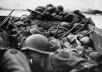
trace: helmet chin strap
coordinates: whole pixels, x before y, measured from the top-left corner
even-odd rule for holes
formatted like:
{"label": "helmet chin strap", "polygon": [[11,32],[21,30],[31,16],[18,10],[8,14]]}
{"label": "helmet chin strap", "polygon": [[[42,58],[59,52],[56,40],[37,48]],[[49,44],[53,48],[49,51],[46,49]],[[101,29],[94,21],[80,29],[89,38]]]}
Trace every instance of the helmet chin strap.
{"label": "helmet chin strap", "polygon": [[23,50],[28,50],[26,49],[37,52],[43,54],[48,55],[52,52],[40,51],[40,50],[29,47],[24,47],[20,49]]}

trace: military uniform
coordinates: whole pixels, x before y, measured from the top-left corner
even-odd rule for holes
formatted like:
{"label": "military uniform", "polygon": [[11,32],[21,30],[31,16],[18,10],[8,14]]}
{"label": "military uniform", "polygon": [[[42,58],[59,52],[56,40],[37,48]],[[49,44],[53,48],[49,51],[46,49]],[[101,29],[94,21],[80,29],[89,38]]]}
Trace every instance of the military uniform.
{"label": "military uniform", "polygon": [[7,47],[7,43],[8,41],[7,36],[7,32],[0,28],[0,38],[4,39],[3,40],[4,43],[5,41],[5,47]]}
{"label": "military uniform", "polygon": [[95,62],[81,58],[78,54],[67,49],[60,49],[55,52],[51,54],[47,57],[47,60],[46,58],[43,65],[43,69],[46,69],[43,71],[48,72],[68,72],[74,69],[79,69],[92,66],[96,64]]}
{"label": "military uniform", "polygon": [[3,72],[32,72],[30,68],[29,62],[25,55],[21,52],[17,50],[13,49],[8,49],[10,50],[7,50],[4,54],[1,64],[1,71],[0,72],[2,71]]}
{"label": "military uniform", "polygon": [[70,24],[72,27],[74,23],[76,23],[80,22],[80,16],[72,12],[71,12],[64,17],[64,21],[70,22]]}
{"label": "military uniform", "polygon": [[[51,53],[47,55],[43,54],[46,56],[44,60],[41,62],[40,66],[32,61],[32,68],[36,68],[35,69],[34,71],[37,72],[68,72],[74,69],[81,69],[87,67],[89,67],[97,64],[93,61],[88,60],[81,58],[78,54],[67,49],[60,49],[55,52]],[[11,50],[6,51],[3,57],[1,66],[2,68],[2,72],[34,72],[30,70],[33,70],[29,67],[31,66],[30,63],[31,65],[30,58],[28,61],[29,56],[28,58],[26,55],[19,51],[14,49],[9,49]]]}

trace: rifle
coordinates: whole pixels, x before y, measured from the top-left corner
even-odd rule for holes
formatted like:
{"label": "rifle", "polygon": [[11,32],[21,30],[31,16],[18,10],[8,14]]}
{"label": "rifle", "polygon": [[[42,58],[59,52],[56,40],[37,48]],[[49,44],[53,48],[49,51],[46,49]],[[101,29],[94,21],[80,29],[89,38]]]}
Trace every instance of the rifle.
{"label": "rifle", "polygon": [[14,10],[14,8],[9,15],[2,21],[0,27],[2,27],[9,18]]}
{"label": "rifle", "polygon": [[18,32],[15,36],[17,37],[27,28],[23,28],[22,30]]}
{"label": "rifle", "polygon": [[32,13],[36,15],[40,15],[42,14],[36,11],[30,10],[32,9],[26,9],[31,13]]}
{"label": "rifle", "polygon": [[83,29],[86,25],[90,18],[88,18],[83,27],[79,28],[74,34],[76,34]]}
{"label": "rifle", "polygon": [[56,32],[54,36],[55,37],[58,32],[58,31],[60,24],[59,25],[58,23]]}
{"label": "rifle", "polygon": [[59,38],[59,40],[66,36],[76,27],[80,24],[80,22],[78,25],[74,26],[69,30],[62,36]]}
{"label": "rifle", "polygon": [[17,33],[18,31],[19,33],[19,30],[15,24],[15,23],[12,18],[11,16],[10,18],[10,22],[15,28]]}

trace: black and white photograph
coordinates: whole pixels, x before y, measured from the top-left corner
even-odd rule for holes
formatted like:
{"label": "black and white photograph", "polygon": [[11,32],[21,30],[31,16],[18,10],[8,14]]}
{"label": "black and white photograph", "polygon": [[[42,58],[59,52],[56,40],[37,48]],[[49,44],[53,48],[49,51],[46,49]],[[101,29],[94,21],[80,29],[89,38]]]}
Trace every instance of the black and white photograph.
{"label": "black and white photograph", "polygon": [[0,0],[0,72],[102,72],[102,0]]}

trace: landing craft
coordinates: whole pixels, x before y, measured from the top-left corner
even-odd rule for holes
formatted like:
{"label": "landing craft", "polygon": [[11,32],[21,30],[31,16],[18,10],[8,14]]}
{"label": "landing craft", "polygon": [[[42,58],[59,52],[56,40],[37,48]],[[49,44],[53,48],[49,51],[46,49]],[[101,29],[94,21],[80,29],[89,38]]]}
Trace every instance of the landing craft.
{"label": "landing craft", "polygon": [[[90,38],[92,39],[93,42],[93,46],[95,50],[98,51],[102,55],[102,44],[101,44],[102,43],[102,29],[98,28],[98,27],[94,26],[95,24],[94,21],[90,18],[89,25],[88,25],[87,29],[89,31],[93,30],[93,32],[89,34]],[[32,22],[36,22],[39,25],[45,28],[50,28],[51,26],[56,25],[57,26],[57,24],[61,23],[61,21],[34,20]],[[14,20],[18,19],[19,17],[25,14],[29,15],[29,12],[25,11],[22,12],[21,10],[20,12],[16,11],[13,12],[13,14],[11,15],[13,17]],[[0,21],[3,21],[10,11],[7,11],[7,10],[3,10],[3,12],[0,9],[1,13],[0,13],[1,15],[0,15]],[[5,12],[3,13],[3,12]],[[21,13],[20,12],[21,12]],[[18,15],[18,16],[17,16]]]}
{"label": "landing craft", "polygon": [[[35,23],[37,24],[37,26],[41,27],[46,30],[50,30],[48,29],[54,26],[57,28],[55,32],[55,33],[54,38],[55,36],[58,40],[59,38],[59,42],[62,38],[66,37],[68,41],[67,35],[68,37],[68,33],[69,35],[71,31],[73,34],[76,33],[77,34],[78,30],[79,31],[83,30],[83,28],[85,26],[84,30],[86,30],[89,32],[85,34],[88,35],[91,40],[92,40],[92,45],[93,43],[92,48],[96,51],[101,55],[102,55],[102,43],[101,45],[102,41],[102,29],[99,28],[95,26],[95,24],[92,18],[90,17],[88,18],[86,18],[86,20],[85,25],[84,23],[83,27],[81,27],[77,30],[73,30],[80,24],[77,24],[71,28],[65,29],[65,32],[66,33],[62,33],[62,34],[58,39],[55,35],[57,35],[58,31],[59,28],[62,22],[59,18],[59,20],[46,20],[46,17],[45,20],[41,19],[35,19],[37,18],[31,19],[31,22],[32,24]],[[11,16],[14,21],[22,19],[21,16],[24,15],[26,15],[24,16],[31,14],[29,13],[34,11],[30,10],[28,11],[14,11],[11,15]],[[1,23],[0,24],[1,24],[3,20],[7,17],[10,12],[9,10],[7,14],[7,11],[6,10],[2,12],[1,10],[2,14],[1,12],[0,15],[1,13],[0,18]],[[77,38],[77,35],[76,35],[75,34],[72,41],[69,42],[72,43],[75,41],[77,45],[78,46],[79,46],[83,43],[79,43],[82,41],[79,42]],[[13,40],[11,36],[11,44],[13,44],[11,45],[16,44],[16,38],[14,42],[14,38]],[[35,29],[34,29],[32,30],[31,28],[29,35],[31,34],[35,34],[31,32],[33,32],[33,30],[35,31]],[[26,30],[24,29],[20,32],[18,32],[18,34],[19,36],[21,32],[23,32],[22,35],[24,33],[23,30]],[[17,47],[16,45],[14,45],[18,48],[18,44],[17,42]],[[87,40],[86,42],[83,42],[87,44]],[[34,14],[37,14],[35,11]],[[57,17],[54,19],[58,18],[60,17]],[[64,29],[64,28],[65,27],[61,28],[62,29]],[[82,35],[83,37],[85,36],[83,35]],[[88,42],[90,42],[89,39]],[[84,48],[80,49],[83,50],[83,49]],[[39,13],[38,16],[40,15]],[[68,24],[70,23],[65,23]],[[56,15],[55,13],[54,15]],[[74,31],[74,33],[72,32]],[[21,41],[23,41],[22,39]],[[84,39],[83,41],[85,41]],[[52,45],[53,47],[53,44]]]}

